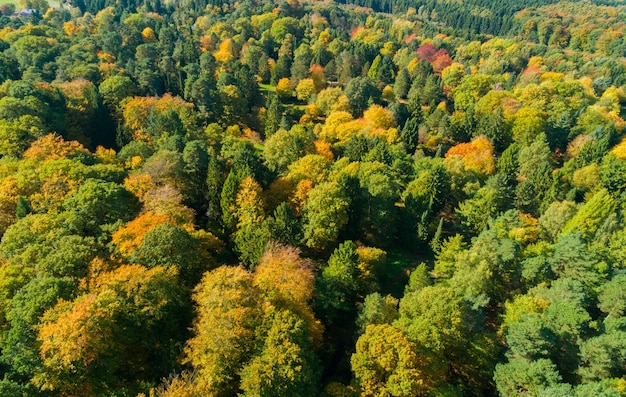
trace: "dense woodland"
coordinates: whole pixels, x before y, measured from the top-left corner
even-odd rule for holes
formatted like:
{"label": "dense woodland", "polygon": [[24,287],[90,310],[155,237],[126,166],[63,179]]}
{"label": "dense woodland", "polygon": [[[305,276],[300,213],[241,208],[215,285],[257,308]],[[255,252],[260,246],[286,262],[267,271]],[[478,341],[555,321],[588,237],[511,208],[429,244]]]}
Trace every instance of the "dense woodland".
{"label": "dense woodland", "polygon": [[289,396],[534,396],[549,397],[626,396],[626,121],[626,7],[620,1],[526,2],[509,0],[423,1],[358,0],[347,5],[333,2],[193,0],[75,0],[51,9],[44,0],[22,0],[17,8],[36,8],[37,12],[18,17],[12,4],[0,5],[0,396],[118,396],[122,397]]}

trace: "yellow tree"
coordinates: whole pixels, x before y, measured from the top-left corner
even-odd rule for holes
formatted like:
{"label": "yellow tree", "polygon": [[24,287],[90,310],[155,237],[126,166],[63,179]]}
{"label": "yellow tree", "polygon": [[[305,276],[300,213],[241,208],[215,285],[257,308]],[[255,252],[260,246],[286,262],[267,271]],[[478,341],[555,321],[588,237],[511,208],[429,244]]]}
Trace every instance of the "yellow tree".
{"label": "yellow tree", "polygon": [[297,98],[303,101],[310,101],[313,96],[316,92],[315,80],[308,78],[306,79],[302,79],[298,84],[295,89]]}
{"label": "yellow tree", "polygon": [[261,320],[258,291],[253,284],[253,275],[242,268],[223,266],[206,274],[194,292],[194,300],[197,305],[198,314],[194,323],[194,337],[189,340],[185,350],[187,362],[195,368],[198,387],[204,397],[236,395],[239,389],[238,374],[251,356],[255,345],[255,331]]}
{"label": "yellow tree", "polygon": [[301,258],[299,249],[293,247],[276,244],[272,244],[264,254],[255,270],[254,283],[259,289],[264,297],[273,305],[278,308],[291,310],[304,320],[310,332],[310,336],[312,340],[319,343],[321,339],[322,327],[320,322],[315,317],[309,303],[313,295],[315,280],[313,264],[309,260]]}
{"label": "yellow tree", "polygon": [[423,356],[418,355],[417,347],[400,328],[386,324],[368,326],[365,333],[357,340],[356,351],[351,358],[351,365],[359,387],[361,397],[389,396],[408,397],[425,394],[432,386],[433,382],[428,379],[430,370]]}

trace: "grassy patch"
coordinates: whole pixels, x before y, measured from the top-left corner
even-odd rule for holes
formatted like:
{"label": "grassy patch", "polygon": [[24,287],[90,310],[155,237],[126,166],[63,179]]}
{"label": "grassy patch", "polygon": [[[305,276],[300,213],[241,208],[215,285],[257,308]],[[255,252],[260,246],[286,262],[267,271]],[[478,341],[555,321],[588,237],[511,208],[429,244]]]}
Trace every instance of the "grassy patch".
{"label": "grassy patch", "polygon": [[[276,87],[271,85],[272,84],[264,84],[260,83],[259,86],[259,88],[263,91],[274,92],[276,91]],[[0,0],[1,1],[3,0]]]}

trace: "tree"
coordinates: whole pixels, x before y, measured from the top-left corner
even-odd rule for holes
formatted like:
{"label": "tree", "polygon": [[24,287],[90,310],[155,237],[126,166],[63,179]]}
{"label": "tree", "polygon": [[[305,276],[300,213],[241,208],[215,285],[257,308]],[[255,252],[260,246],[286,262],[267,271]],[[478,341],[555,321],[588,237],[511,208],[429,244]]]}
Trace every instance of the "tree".
{"label": "tree", "polygon": [[303,209],[304,216],[303,223],[304,241],[307,246],[319,250],[323,250],[335,243],[341,231],[348,221],[348,210],[350,203],[349,199],[337,183],[327,182],[319,185],[309,192],[308,198]]}
{"label": "tree", "polygon": [[357,320],[357,324],[359,327],[359,334],[365,333],[367,327],[371,325],[388,324],[392,324],[399,316],[397,307],[399,301],[390,295],[382,296],[376,292],[366,296],[362,306],[360,308]]}
{"label": "tree", "polygon": [[122,187],[112,182],[107,182],[100,180],[89,178],[83,182],[76,192],[63,201],[63,207],[74,213],[82,226],[84,232],[89,234],[98,233],[101,225],[110,224],[120,220],[129,220],[138,209],[138,203],[136,197]]}
{"label": "tree", "polygon": [[176,267],[178,271],[183,284],[190,286],[196,285],[202,274],[207,268],[210,263],[202,263],[202,258],[203,254],[198,252],[199,248],[199,243],[189,232],[173,225],[167,222],[156,226],[146,233],[139,248],[134,256],[136,261],[150,268],[157,266]]}
{"label": "tree", "polygon": [[122,266],[111,272],[102,274],[93,281],[92,291],[72,301],[59,301],[56,306],[45,313],[38,334],[38,339],[41,344],[40,354],[43,361],[43,371],[36,375],[34,382],[43,390],[68,392],[78,396],[98,394],[126,386],[137,393],[140,383],[165,375],[180,352],[179,345],[186,336],[183,325],[188,317],[189,310],[179,288],[175,269],[166,269],[162,267],[147,269],[139,265]]}
{"label": "tree", "polygon": [[394,88],[394,92],[398,98],[402,99],[406,98],[410,88],[411,83],[409,74],[406,68],[402,68],[397,75],[395,81]]}
{"label": "tree", "polygon": [[54,306],[59,299],[72,300],[76,286],[76,281],[68,277],[60,278],[48,276],[40,276],[32,279],[14,295],[7,315],[10,325],[3,343],[2,360],[9,366],[10,371],[26,379],[31,378],[34,373],[39,370],[43,364],[39,354],[40,345],[37,340],[37,328],[40,324],[39,319],[46,311]]}
{"label": "tree", "polygon": [[320,378],[319,365],[315,356],[309,346],[308,331],[303,320],[288,310],[277,310],[270,307],[270,312],[266,314],[264,326],[267,332],[260,351],[241,371],[241,386],[244,396],[259,396],[278,397],[290,395],[295,396],[312,397],[317,395],[317,387]]}
{"label": "tree", "polygon": [[545,359],[541,359],[534,361],[516,359],[506,364],[500,364],[496,365],[494,376],[498,391],[503,397],[509,397],[518,396],[521,390],[536,395],[543,389],[555,386],[560,382],[561,378],[554,364],[549,360]]}
{"label": "tree", "polygon": [[267,228],[267,224],[263,222],[265,218],[263,207],[262,190],[258,183],[248,176],[241,181],[235,201],[236,206],[235,215],[237,222],[234,240],[239,257],[246,265],[253,266],[257,264],[263,253],[269,240],[269,232]]}
{"label": "tree", "polygon": [[575,232],[581,232],[584,239],[590,239],[595,233],[600,225],[609,214],[613,212],[615,204],[614,200],[605,189],[601,189],[582,206],[570,220],[566,223],[561,232],[562,235]]}
{"label": "tree", "polygon": [[280,95],[271,95],[269,98],[269,105],[267,111],[265,120],[264,133],[266,138],[271,137],[278,129],[283,115],[282,106],[278,98]]}
{"label": "tree", "polygon": [[279,99],[284,100],[286,100],[292,97],[292,92],[293,90],[291,82],[289,78],[285,77],[282,77],[276,84],[276,93]]}
{"label": "tree", "polygon": [[491,175],[495,170],[495,162],[493,156],[494,147],[488,139],[484,136],[480,136],[468,143],[461,143],[451,148],[445,155],[446,158],[453,156],[462,156],[466,171],[467,170],[471,170],[482,176]]}
{"label": "tree", "polygon": [[380,92],[368,77],[356,77],[351,79],[346,87],[345,92],[350,102],[351,113],[355,116],[361,115],[367,108],[370,102],[377,102],[380,96]]}
{"label": "tree", "polygon": [[408,153],[414,153],[416,148],[417,148],[419,136],[419,121],[416,117],[411,117],[405,123],[400,135],[405,148]]}
{"label": "tree", "polygon": [[328,264],[322,271],[318,282],[319,286],[318,306],[322,312],[326,324],[332,324],[343,315],[353,315],[356,311],[356,303],[361,287],[359,284],[360,269],[358,267],[358,259],[355,251],[357,247],[352,241],[347,241],[339,245],[329,259]]}
{"label": "tree", "polygon": [[194,292],[194,300],[198,306],[198,316],[194,322],[194,336],[188,341],[185,351],[186,361],[194,367],[198,374],[196,378],[200,389],[206,396],[236,396],[240,390],[239,374],[252,355],[255,345],[255,331],[261,322],[258,291],[253,284],[253,275],[242,268],[222,266],[204,275],[203,279]]}
{"label": "tree", "polygon": [[302,101],[309,102],[313,97],[316,92],[315,85],[313,79],[308,78],[300,80],[298,84],[295,89],[297,98]]}
{"label": "tree", "polygon": [[408,397],[422,394],[428,391],[432,386],[432,381],[429,377],[428,360],[418,354],[418,348],[406,335],[402,330],[391,325],[382,324],[380,325],[369,325],[364,333],[358,340],[356,346],[356,352],[352,355],[351,362],[352,369],[354,373],[362,396],[379,396],[383,395],[404,396]]}

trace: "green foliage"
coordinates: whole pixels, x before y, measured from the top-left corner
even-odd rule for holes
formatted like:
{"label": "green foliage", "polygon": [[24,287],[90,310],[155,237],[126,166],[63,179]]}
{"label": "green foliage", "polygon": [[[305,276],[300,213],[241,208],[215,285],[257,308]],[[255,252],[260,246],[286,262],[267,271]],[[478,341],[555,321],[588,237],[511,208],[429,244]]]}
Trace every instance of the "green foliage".
{"label": "green foliage", "polygon": [[310,192],[304,208],[304,221],[303,225],[304,241],[307,246],[313,248],[323,250],[335,243],[341,231],[348,221],[348,216],[347,211],[350,203],[349,199],[341,189],[339,184],[328,182],[317,186]]}
{"label": "green foliage", "polygon": [[615,206],[615,202],[605,189],[601,189],[581,207],[562,229],[561,234],[564,235],[568,233],[580,232],[585,239],[590,239],[598,229],[600,225],[606,218],[610,214],[614,211]]}
{"label": "green foliage", "polygon": [[546,359],[541,359],[534,361],[519,359],[510,362],[506,364],[497,364],[494,377],[500,396],[518,396],[521,389],[537,396],[543,389],[555,386],[560,382],[561,378],[556,368],[553,363]]}
{"label": "green foliage", "polygon": [[303,320],[290,311],[276,311],[267,315],[263,327],[267,327],[267,334],[260,352],[241,370],[241,386],[244,396],[273,396],[277,397],[286,395],[315,396],[320,374],[315,356],[308,346],[308,331]]}
{"label": "green foliage", "polygon": [[[75,0],[69,9],[49,8],[39,0],[22,5],[39,10],[31,16],[14,16],[11,5],[0,6],[0,250],[0,396],[305,396],[312,395],[467,396],[495,395],[572,396],[614,395],[625,390],[624,211],[626,143],[623,137],[626,70],[623,62],[626,13],[618,2],[591,3],[502,0],[426,1],[350,0],[350,4],[322,2],[147,1]],[[252,270],[226,266],[240,262]]]}

